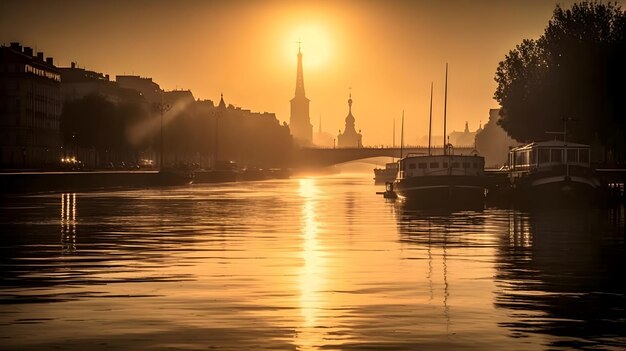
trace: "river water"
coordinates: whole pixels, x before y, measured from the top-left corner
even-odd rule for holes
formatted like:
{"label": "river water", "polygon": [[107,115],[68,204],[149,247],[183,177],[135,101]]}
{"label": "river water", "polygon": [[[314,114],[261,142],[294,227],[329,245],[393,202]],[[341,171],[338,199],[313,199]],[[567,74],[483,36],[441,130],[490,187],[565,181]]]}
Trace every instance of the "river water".
{"label": "river water", "polygon": [[469,211],[449,210],[414,210],[402,203],[382,199],[368,174],[302,178],[271,181],[150,189],[89,192],[3,197],[1,225],[0,348],[12,350],[76,349],[303,350],[394,350],[427,349],[458,350],[626,349],[626,285],[622,276],[624,269],[624,208],[599,210],[583,209],[546,209],[531,211],[496,208]]}

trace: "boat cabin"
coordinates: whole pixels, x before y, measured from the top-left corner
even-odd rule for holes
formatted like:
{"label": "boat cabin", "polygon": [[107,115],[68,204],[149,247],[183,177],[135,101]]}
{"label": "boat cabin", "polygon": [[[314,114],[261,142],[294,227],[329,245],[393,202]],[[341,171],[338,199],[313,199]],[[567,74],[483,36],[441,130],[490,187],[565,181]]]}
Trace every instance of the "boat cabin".
{"label": "boat cabin", "polygon": [[590,148],[588,145],[572,143],[564,143],[561,141],[547,141],[543,142],[535,142],[525,145],[513,148],[509,152],[509,167],[510,171],[523,173],[538,170],[548,170],[554,167],[571,166],[590,167]]}
{"label": "boat cabin", "polygon": [[452,155],[432,155],[428,156],[408,156],[399,161],[399,170],[398,179],[427,176],[445,176],[454,175],[465,176],[469,175],[474,176],[481,176],[484,172],[484,158],[480,156]]}

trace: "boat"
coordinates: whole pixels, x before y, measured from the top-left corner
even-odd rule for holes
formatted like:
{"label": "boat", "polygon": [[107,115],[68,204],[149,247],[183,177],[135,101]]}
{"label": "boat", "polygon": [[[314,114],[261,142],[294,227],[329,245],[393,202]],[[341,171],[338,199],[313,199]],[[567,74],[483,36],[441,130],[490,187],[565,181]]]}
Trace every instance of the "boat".
{"label": "boat", "polygon": [[232,161],[217,161],[212,169],[206,170],[198,170],[194,172],[194,183],[210,183],[233,182],[237,181],[239,179],[240,173],[236,163]]}
{"label": "boat", "polygon": [[396,178],[398,170],[398,162],[390,162],[386,163],[384,168],[374,168],[374,179],[376,184],[381,184],[389,182],[393,182]]}
{"label": "boat", "polygon": [[485,193],[484,158],[476,154],[472,155],[453,155],[451,150],[447,150],[443,155],[408,155],[399,161],[399,172],[393,188],[399,197],[425,204],[453,204],[480,203],[484,201]]}
{"label": "boat", "polygon": [[[385,184],[391,182],[393,182],[396,178],[398,170],[398,164],[394,157],[392,157],[392,162],[386,163],[384,168],[374,168],[374,178],[375,184]],[[395,149],[395,118],[393,123],[392,144]]]}
{"label": "boat", "polygon": [[431,89],[428,154],[410,154],[400,159],[397,178],[393,185],[393,189],[399,197],[410,201],[416,204],[431,205],[463,206],[471,204],[482,205],[485,197],[484,159],[475,152],[470,155],[454,155],[453,145],[446,143],[446,116],[448,67],[446,63],[446,83],[444,103],[444,139],[443,154],[433,155],[431,151],[432,119],[432,96],[433,86],[431,82]]}
{"label": "boat", "polygon": [[524,202],[534,202],[541,203],[558,201],[571,203],[592,201],[600,197],[602,190],[602,184],[594,174],[590,162],[590,145],[555,140],[551,141],[535,142],[514,148],[509,151],[509,178],[515,199]]}

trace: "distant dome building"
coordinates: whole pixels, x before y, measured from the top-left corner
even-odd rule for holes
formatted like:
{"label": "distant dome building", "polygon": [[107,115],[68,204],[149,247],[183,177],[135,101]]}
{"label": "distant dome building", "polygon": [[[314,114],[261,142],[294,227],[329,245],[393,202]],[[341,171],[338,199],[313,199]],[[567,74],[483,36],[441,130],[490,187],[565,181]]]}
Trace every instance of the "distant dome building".
{"label": "distant dome building", "polygon": [[343,133],[339,132],[337,140],[337,146],[340,148],[362,148],[362,135],[356,131],[355,126],[355,119],[351,112],[352,100],[350,92],[348,103],[349,107],[349,111],[348,115],[345,119],[345,128]]}

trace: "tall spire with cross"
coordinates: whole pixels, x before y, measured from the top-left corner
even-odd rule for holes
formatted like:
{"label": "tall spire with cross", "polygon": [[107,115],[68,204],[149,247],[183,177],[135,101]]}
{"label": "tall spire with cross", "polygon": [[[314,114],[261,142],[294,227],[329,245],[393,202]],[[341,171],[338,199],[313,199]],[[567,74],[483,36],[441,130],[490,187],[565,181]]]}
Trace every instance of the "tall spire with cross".
{"label": "tall spire with cross", "polygon": [[297,77],[296,82],[295,97],[300,96],[304,97],[305,95],[303,75],[302,59],[301,46],[302,43],[299,39],[297,42],[298,46],[297,63]]}
{"label": "tall spire with cross", "polygon": [[309,104],[310,100],[306,97],[304,87],[302,57],[301,46],[302,42],[298,39],[297,70],[296,87],[294,96],[290,101],[291,105],[290,124],[291,135],[296,139],[299,144],[304,145],[312,145],[312,130],[313,126],[310,122],[309,109]]}

